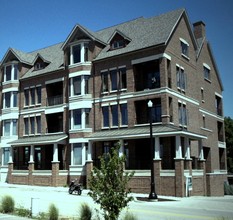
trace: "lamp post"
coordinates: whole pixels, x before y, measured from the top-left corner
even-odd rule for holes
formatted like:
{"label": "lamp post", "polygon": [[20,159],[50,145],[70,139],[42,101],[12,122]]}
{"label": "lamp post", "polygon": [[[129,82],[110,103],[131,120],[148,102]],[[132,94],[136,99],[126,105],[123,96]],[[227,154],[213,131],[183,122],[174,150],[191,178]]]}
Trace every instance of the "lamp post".
{"label": "lamp post", "polygon": [[151,163],[151,190],[149,195],[149,199],[153,200],[157,200],[157,198],[158,198],[156,193],[155,190],[154,173],[154,165],[153,161],[154,157],[154,146],[152,134],[152,110],[153,104],[151,100],[149,100],[148,105],[149,112],[150,124],[150,147]]}

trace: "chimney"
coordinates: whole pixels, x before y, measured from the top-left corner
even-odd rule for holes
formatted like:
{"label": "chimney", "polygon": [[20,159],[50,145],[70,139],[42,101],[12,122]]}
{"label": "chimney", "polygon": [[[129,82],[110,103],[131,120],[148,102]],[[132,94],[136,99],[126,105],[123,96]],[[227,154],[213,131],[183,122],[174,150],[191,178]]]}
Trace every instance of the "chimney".
{"label": "chimney", "polygon": [[206,36],[205,29],[205,23],[202,21],[197,21],[199,22],[195,22],[193,25],[194,29],[194,35],[196,39],[203,38]]}

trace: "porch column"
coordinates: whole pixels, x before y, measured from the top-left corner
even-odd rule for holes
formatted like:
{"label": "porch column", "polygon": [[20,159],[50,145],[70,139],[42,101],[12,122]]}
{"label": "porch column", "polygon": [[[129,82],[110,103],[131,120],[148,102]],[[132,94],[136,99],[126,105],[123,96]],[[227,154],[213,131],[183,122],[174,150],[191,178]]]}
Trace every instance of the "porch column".
{"label": "porch column", "polygon": [[91,173],[93,169],[93,165],[92,154],[92,143],[90,140],[88,143],[88,148],[86,166],[86,184],[88,189],[89,187],[89,180]]}
{"label": "porch column", "polygon": [[184,169],[189,170],[189,175],[192,175],[192,160],[190,156],[190,149],[189,138],[187,137],[185,137],[185,158],[184,165]]}
{"label": "porch column", "polygon": [[180,136],[176,136],[176,159],[182,159],[182,151],[181,140]]}
{"label": "porch column", "polygon": [[28,162],[33,163],[34,163],[34,145],[31,145],[30,148],[30,161]]}
{"label": "porch column", "polygon": [[34,181],[33,180],[33,172],[35,167],[34,166],[34,145],[31,145],[30,148],[30,159],[28,168],[29,172],[28,179],[28,185],[33,185]]}
{"label": "porch column", "polygon": [[123,156],[124,152],[124,140],[122,139],[119,140],[120,146],[119,153],[119,157]]}
{"label": "porch column", "polygon": [[200,140],[198,141],[199,151],[199,160],[204,160],[204,155],[202,143],[202,140]]}
{"label": "porch column", "polygon": [[9,147],[11,148],[8,150],[10,150],[9,161],[8,163],[13,163],[13,147]]}
{"label": "porch column", "polygon": [[53,146],[53,161],[51,162],[59,162],[58,159],[58,145],[56,142]]}
{"label": "porch column", "polygon": [[160,156],[160,141],[159,137],[155,137],[155,150],[154,159],[157,159],[155,160],[160,159],[161,159]]}

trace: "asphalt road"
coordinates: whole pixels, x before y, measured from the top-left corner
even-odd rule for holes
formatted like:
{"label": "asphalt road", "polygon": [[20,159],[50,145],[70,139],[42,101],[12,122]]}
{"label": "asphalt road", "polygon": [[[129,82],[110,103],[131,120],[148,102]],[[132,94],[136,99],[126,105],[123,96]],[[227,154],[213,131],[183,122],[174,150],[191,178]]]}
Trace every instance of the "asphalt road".
{"label": "asphalt road", "polygon": [[[129,204],[128,212],[132,213],[140,220],[168,220],[177,219],[181,220],[190,219],[204,220],[209,219],[219,220],[223,217],[230,217],[227,220],[233,219],[233,196],[217,197],[190,197],[186,198],[164,197],[159,196],[163,201],[153,202],[143,201],[136,199]],[[88,191],[84,190],[81,196],[68,194],[68,188],[58,187],[48,187],[28,186],[5,184],[0,184],[0,198],[5,195],[10,195],[14,198],[17,207],[23,207],[32,210],[34,214],[41,212],[47,212],[50,204],[54,203],[59,210],[60,215],[63,217],[70,217],[75,220],[79,215],[79,211],[81,203],[87,203],[93,210],[98,209],[99,211],[99,206],[94,203],[91,197],[87,195]],[[136,198],[145,198],[149,195],[137,194],[132,194]],[[0,219],[13,220],[13,218],[3,218],[0,214]],[[127,211],[125,208],[121,214],[121,218]],[[168,199],[169,201],[164,201]]]}

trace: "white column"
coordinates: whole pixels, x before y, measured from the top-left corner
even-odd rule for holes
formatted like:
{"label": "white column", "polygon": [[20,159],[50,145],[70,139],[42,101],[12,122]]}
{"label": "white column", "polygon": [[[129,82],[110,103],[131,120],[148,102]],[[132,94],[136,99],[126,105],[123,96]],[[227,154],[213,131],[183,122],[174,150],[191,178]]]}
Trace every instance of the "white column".
{"label": "white column", "polygon": [[186,159],[190,159],[190,149],[189,138],[185,137],[185,157]]}
{"label": "white column", "polygon": [[86,161],[86,148],[85,143],[82,143],[82,165],[84,165]]}
{"label": "white column", "polygon": [[59,162],[58,159],[58,145],[56,142],[53,146],[53,162]]}
{"label": "white column", "polygon": [[71,45],[70,50],[70,61],[69,65],[72,65],[73,63],[73,47]]}
{"label": "white column", "polygon": [[199,151],[199,160],[204,160],[204,155],[202,143],[202,140],[200,140],[198,141]]}
{"label": "white column", "polygon": [[88,143],[87,157],[87,161],[92,161],[92,143],[90,140]]}
{"label": "white column", "polygon": [[81,128],[84,129],[85,129],[85,109],[81,109]]}
{"label": "white column", "polygon": [[81,77],[81,86],[80,84],[81,88],[81,95],[84,95],[85,93],[85,78],[83,74]]}
{"label": "white column", "polygon": [[30,147],[30,161],[28,162],[34,162],[34,147],[32,144]]}
{"label": "white column", "polygon": [[9,161],[9,163],[13,163],[13,147],[10,147]]}
{"label": "white column", "polygon": [[81,62],[84,62],[84,56],[85,52],[84,43],[81,43],[80,47],[81,45],[81,52],[80,50],[81,54]]}
{"label": "white column", "polygon": [[119,157],[123,156],[124,152],[124,140],[122,139],[119,140],[120,146],[119,153]]}
{"label": "white column", "polygon": [[161,159],[160,156],[160,138],[159,137],[155,137],[155,150],[154,159]]}
{"label": "white column", "polygon": [[180,136],[176,136],[176,159],[181,159],[182,157],[182,151],[181,140]]}

